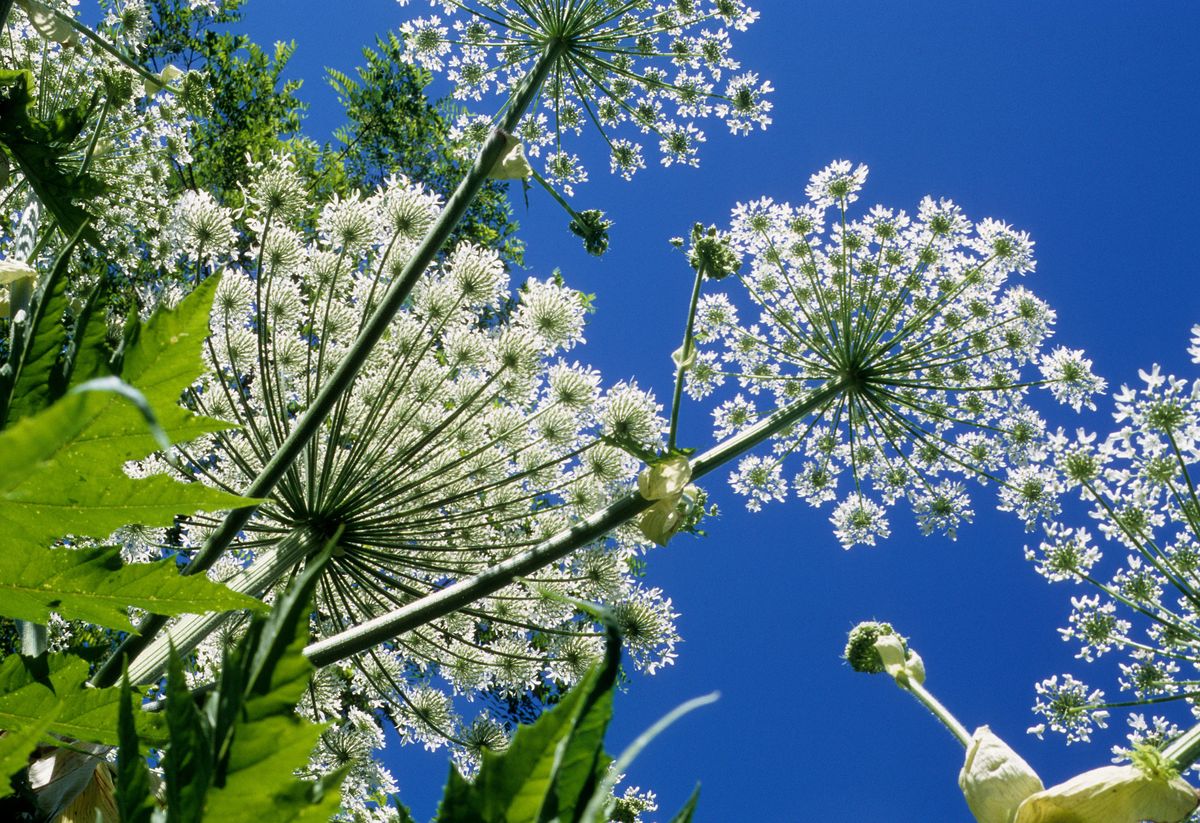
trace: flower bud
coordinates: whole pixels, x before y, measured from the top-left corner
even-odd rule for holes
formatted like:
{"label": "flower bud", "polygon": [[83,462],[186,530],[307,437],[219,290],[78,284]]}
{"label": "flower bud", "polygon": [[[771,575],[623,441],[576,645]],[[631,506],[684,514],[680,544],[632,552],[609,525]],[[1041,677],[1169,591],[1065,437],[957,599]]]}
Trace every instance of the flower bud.
{"label": "flower bud", "polygon": [[1150,774],[1135,765],[1103,767],[1086,772],[1065,782],[1031,795],[1020,805],[1014,823],[1138,823],[1149,819],[1158,823],[1180,823],[1196,808],[1200,800],[1196,790],[1181,778]]}
{"label": "flower bud", "polygon": [[168,64],[157,76],[157,81],[152,81],[149,79],[144,80],[143,85],[143,91],[148,96],[152,96],[167,87],[174,81],[184,75],[184,72],[172,64]]}
{"label": "flower bud", "polygon": [[985,725],[974,731],[958,781],[968,806],[978,823],[1013,823],[1018,808],[1025,799],[1043,789],[1043,784],[1031,767],[1011,748]]}

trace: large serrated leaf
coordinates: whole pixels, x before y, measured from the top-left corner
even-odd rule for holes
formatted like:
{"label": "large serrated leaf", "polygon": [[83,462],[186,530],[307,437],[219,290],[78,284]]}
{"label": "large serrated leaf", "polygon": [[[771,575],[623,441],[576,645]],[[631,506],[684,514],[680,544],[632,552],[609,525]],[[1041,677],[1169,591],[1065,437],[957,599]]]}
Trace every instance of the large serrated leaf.
{"label": "large serrated leaf", "polygon": [[[144,457],[159,447],[138,409],[114,393],[85,392],[69,394],[42,413],[21,420],[0,435],[0,531],[5,551],[18,552],[43,547],[64,534],[104,538],[121,525],[132,524],[171,526],[176,515],[246,506],[254,502],[195,483],[180,483],[162,475],[136,480],[124,474],[123,463]],[[126,356],[122,376],[140,388],[165,431],[177,440],[228,427],[224,423],[196,416],[176,403],[182,390],[204,371],[201,356],[215,280],[208,280],[173,311],[158,312],[137,334]]]}
{"label": "large serrated leaf", "polygon": [[[26,730],[37,727],[48,717],[54,717],[48,728],[54,733],[71,738],[114,745],[118,743],[118,710],[120,699],[119,689],[87,689],[88,666],[82,659],[67,655],[54,655],[38,659],[23,658],[19,655],[11,655],[0,662],[0,727],[9,730]],[[162,736],[151,718],[143,718],[142,738],[162,742]]]}
{"label": "large serrated leaf", "polygon": [[[65,534],[105,538],[122,525],[172,526],[175,516],[200,511],[217,511],[247,505],[253,502],[197,483],[182,483],[161,475],[140,479],[130,478],[123,470],[124,462],[135,457],[125,448],[133,438],[108,430],[106,410],[127,402],[112,394],[87,393],[69,395],[41,414],[24,419],[0,435],[0,536],[0,543],[7,553],[41,549]],[[139,438],[151,445],[140,448],[138,458],[157,447],[139,415]]]}
{"label": "large serrated leaf", "polygon": [[23,552],[0,552],[0,615],[35,622],[47,622],[52,610],[67,619],[75,619],[118,629],[134,628],[128,617],[127,607],[133,606],[155,614],[171,615],[263,607],[261,602],[232,590],[201,575],[181,577],[173,560],[142,564],[122,564],[119,548],[107,547],[96,549],[60,549]]}

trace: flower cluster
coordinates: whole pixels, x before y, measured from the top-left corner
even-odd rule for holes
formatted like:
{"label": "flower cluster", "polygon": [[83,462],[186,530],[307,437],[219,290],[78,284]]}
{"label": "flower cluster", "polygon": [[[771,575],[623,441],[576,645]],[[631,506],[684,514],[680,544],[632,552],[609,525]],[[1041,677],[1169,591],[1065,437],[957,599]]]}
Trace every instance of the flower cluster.
{"label": "flower cluster", "polygon": [[[587,300],[557,280],[530,280],[511,295],[505,270],[496,252],[464,242],[427,273],[319,434],[250,522],[216,574],[240,574],[252,558],[266,563],[293,550],[293,564],[335,539],[337,548],[318,589],[318,635],[327,636],[419,599],[539,543],[633,486],[639,462],[607,440],[655,448],[664,426],[655,398],[628,382],[603,390],[595,370],[563,358],[582,339]],[[286,160],[278,160],[247,188],[247,266],[223,259],[207,347],[211,375],[190,393],[195,410],[239,425],[180,448],[194,478],[226,490],[243,490],[269,460],[330,375],[435,215],[440,202],[422,187],[397,177],[369,196],[337,199],[325,205],[313,232],[297,223],[303,191]],[[500,743],[505,729],[494,719],[462,720],[453,696],[486,693],[516,700],[533,688],[565,688],[579,679],[602,649],[602,637],[570,599],[611,603],[636,667],[651,672],[673,660],[676,636],[670,600],[639,583],[632,571],[646,543],[633,525],[452,615],[360,656],[341,691],[374,708],[385,702],[402,737],[434,747],[451,740],[463,750]],[[185,527],[184,550],[200,544],[218,518],[196,517]],[[221,235],[232,218],[213,202],[195,203]],[[219,662],[219,637],[213,636],[202,659]],[[202,258],[223,251],[207,243]]]}
{"label": "flower cluster", "polygon": [[[41,119],[66,118],[66,122],[78,121],[79,131],[57,159],[58,166],[73,178],[97,180],[104,188],[88,200],[86,209],[100,243],[99,256],[107,270],[129,276],[147,263],[159,266],[168,247],[160,229],[168,220],[171,204],[168,182],[173,165],[190,163],[186,136],[187,113],[180,96],[161,88],[148,90],[139,78],[91,40],[35,27],[18,3],[9,12],[8,23],[0,33],[0,52],[4,52],[6,69],[29,69],[37,80],[33,113]],[[48,218],[24,175],[16,167],[0,175],[0,257],[12,257],[20,244],[18,226],[27,225],[38,237],[47,234]],[[142,3],[112,5],[98,33],[109,41],[134,50],[145,36],[149,14]],[[68,16],[75,16],[73,4],[52,2],[54,9]],[[54,241],[39,246],[46,255],[58,250]]]}
{"label": "flower cluster", "polygon": [[[740,390],[713,410],[717,436],[728,437],[763,420],[778,408],[806,408],[808,413],[774,436],[772,453],[745,457],[729,479],[752,511],[793,492],[814,506],[835,503],[831,519],[842,545],[869,544],[890,534],[886,509],[902,498],[909,500],[921,530],[955,536],[957,527],[974,515],[962,476],[997,480],[1007,507],[1027,506],[1024,471],[1040,453],[1045,424],[1025,403],[1029,387],[1044,383],[1059,400],[1080,409],[1104,385],[1079,351],[1043,351],[1056,314],[1024,286],[1009,284],[1010,275],[1034,271],[1033,245],[1026,234],[990,218],[973,225],[953,202],[925,197],[914,215],[877,205],[855,219],[847,213],[866,180],[867,167],[839,160],[810,178],[807,203],[797,206],[765,199],[736,206],[727,242],[748,263],[735,274],[743,289],[704,294],[695,316],[698,356],[688,373],[687,392],[695,399],[707,398],[729,383]],[[785,475],[784,461],[794,461],[799,468]]]}
{"label": "flower cluster", "polygon": [[[650,3],[595,0],[573,3],[478,0],[463,2],[432,1],[440,14],[408,21],[401,26],[409,60],[434,72],[446,71],[457,99],[478,101],[491,92],[509,97],[528,76],[545,76],[536,106],[522,117],[515,131],[530,157],[544,156],[544,177],[568,189],[588,177],[581,158],[564,147],[564,135],[579,135],[590,123],[605,133],[611,170],[628,179],[646,164],[644,143],[648,140],[657,147],[662,165],[698,165],[698,149],[707,137],[694,123],[711,116],[723,120],[735,135],[769,125],[771,83],[742,68],[730,53],[730,31],[744,31],[759,16],[741,0],[694,0]],[[492,121],[464,113],[455,134],[469,143],[482,141]]]}
{"label": "flower cluster", "polygon": [[[1114,396],[1116,430],[1103,437],[1081,430],[1073,438],[1060,432],[1051,437],[1047,458],[1038,471],[1048,503],[1040,520],[1045,535],[1036,548],[1026,548],[1026,555],[1041,575],[1053,582],[1069,581],[1089,584],[1092,593],[1072,597],[1067,626],[1059,631],[1065,640],[1077,646],[1079,658],[1090,662],[1116,651],[1123,654],[1116,671],[1119,689],[1131,695],[1121,704],[1185,702],[1195,711],[1200,655],[1200,499],[1197,495],[1197,468],[1200,463],[1200,381],[1164,375],[1158,366],[1140,373],[1141,387],[1123,386]],[[1091,713],[1106,708],[1098,690],[1079,706],[1040,707],[1053,727],[1077,738]],[[1062,497],[1077,491],[1093,522],[1092,529],[1064,519]],[[1131,729],[1136,742],[1151,733],[1147,730],[1172,728],[1166,717],[1154,716],[1148,723],[1140,715]],[[1193,362],[1200,362],[1200,351],[1192,350]]]}

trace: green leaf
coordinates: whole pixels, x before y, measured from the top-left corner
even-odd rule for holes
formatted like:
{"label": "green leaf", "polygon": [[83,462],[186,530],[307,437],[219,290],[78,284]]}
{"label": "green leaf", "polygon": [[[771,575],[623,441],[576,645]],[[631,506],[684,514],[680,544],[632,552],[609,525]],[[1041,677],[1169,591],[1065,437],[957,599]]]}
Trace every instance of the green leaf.
{"label": "green leaf", "polygon": [[685,804],[675,816],[671,819],[670,823],[691,823],[696,808],[698,803],[700,792],[700,786],[698,783],[696,787]]}
{"label": "green leaf", "polygon": [[155,807],[155,799],[150,787],[149,772],[141,753],[135,720],[134,693],[126,676],[122,682],[119,707],[118,728],[119,743],[117,764],[116,797],[120,820],[124,823],[150,823]]}
{"label": "green leaf", "polygon": [[170,745],[164,761],[164,775],[166,783],[167,818],[170,823],[201,823],[205,799],[213,774],[213,741],[210,728],[196,705],[188,688],[182,662],[172,648],[168,664],[166,716],[170,737]]}
{"label": "green leaf", "polygon": [[[245,703],[229,735],[228,758],[220,764],[215,776],[216,786],[208,795],[206,817],[210,820],[252,819],[258,821],[326,820],[339,809],[340,798],[337,789],[346,772],[337,772],[316,783],[295,778],[294,770],[304,767],[326,726],[313,724],[297,716],[294,709],[314,669],[301,652],[307,643],[313,591],[337,541],[335,536],[278,601],[267,620],[255,621],[237,654],[225,663],[243,669],[239,678],[222,679],[222,693],[242,686]],[[217,701],[216,715],[224,716],[232,695],[219,693],[209,700]],[[218,736],[218,749],[225,748]]]}
{"label": "green leaf", "polygon": [[136,439],[124,427],[109,426],[111,410],[118,404],[129,404],[117,395],[88,393],[69,395],[41,414],[24,419],[0,435],[0,454],[5,455],[5,472],[0,478],[0,528],[6,552],[38,551],[64,534],[105,538],[120,526],[135,523],[150,526],[172,526],[176,515],[201,511],[217,511],[251,504],[248,500],[195,483],[182,483],[161,475],[136,480],[124,474],[123,463],[144,456],[156,446],[140,416],[141,433],[136,438],[150,445],[133,452],[120,446]]}
{"label": "green leaf", "polygon": [[40,623],[46,623],[53,610],[66,619],[81,620],[116,629],[133,629],[127,610],[131,606],[153,613],[170,616],[182,614],[264,607],[260,601],[234,591],[201,575],[181,576],[173,559],[143,564],[122,564],[119,547],[104,547],[95,549],[46,549],[20,553],[0,552],[0,615]]}
{"label": "green leaf", "polygon": [[[54,717],[49,726],[50,731],[67,737],[113,745],[119,742],[117,731],[120,694],[118,689],[97,689],[85,687],[89,668],[84,660],[68,655],[52,655],[42,658],[26,658],[19,655],[11,655],[0,662],[0,727],[9,731],[36,728],[48,717]],[[142,737],[161,743],[162,737],[152,718],[142,718]]]}
{"label": "green leaf", "polygon": [[[173,310],[159,310],[143,326],[135,327],[128,342],[120,377],[140,390],[154,409],[163,428],[175,442],[185,442],[206,433],[231,428],[230,424],[197,415],[179,406],[180,395],[208,370],[203,358],[205,342],[209,334],[209,321],[214,294],[220,278],[213,276],[204,280]],[[121,404],[123,427],[122,433],[132,439],[131,454],[139,457],[154,449],[152,445],[138,456],[137,450],[144,447],[145,428],[137,411]],[[115,419],[106,423],[111,436],[117,434],[118,424]]]}
{"label": "green leaf", "polygon": [[556,777],[550,811],[553,816],[564,821],[577,819],[613,760],[603,750],[604,736],[612,716],[612,691],[619,670],[621,643],[618,627],[610,612],[604,608],[592,609],[590,604],[578,603],[606,626],[606,653],[587,696]]}
{"label": "green leaf", "polygon": [[[0,530],[8,552],[34,552],[64,534],[104,538],[120,526],[133,523],[155,526],[172,526],[175,516],[200,510],[216,511],[248,505],[255,502],[195,483],[181,483],[162,475],[135,480],[124,473],[123,463],[142,458],[159,447],[138,409],[118,394],[89,392],[67,395],[44,412],[21,420],[0,435],[0,453],[6,457],[5,473],[0,478]],[[177,440],[229,427],[224,423],[196,416],[176,403],[182,390],[205,371],[200,355],[206,332],[215,279],[209,279],[173,311],[160,312],[139,329],[126,354],[121,376],[140,388],[167,433]]]}
{"label": "green leaf", "polygon": [[85,209],[72,201],[94,198],[106,189],[98,178],[71,167],[70,157],[96,103],[97,96],[77,107],[56,112],[47,121],[35,116],[34,79],[30,70],[0,70],[0,145],[7,149],[36,195],[51,213],[67,237],[83,232],[88,242],[95,243],[99,240],[92,229],[85,227],[90,218]]}
{"label": "green leaf", "polygon": [[509,747],[502,753],[484,751],[480,771],[473,783],[466,783],[452,766],[437,818],[440,823],[465,823],[470,820],[485,823],[515,823],[540,820],[586,697],[595,683],[597,672],[593,670],[553,708],[546,712],[532,725],[519,727]]}
{"label": "green leaf", "polygon": [[46,736],[49,729],[61,710],[61,704],[51,708],[50,713],[37,722],[17,731],[9,731],[0,738],[0,798],[6,797],[12,793],[13,789],[8,778],[26,767],[28,763],[28,756]]}
{"label": "green leaf", "polygon": [[109,363],[111,356],[108,340],[108,326],[105,315],[105,304],[110,294],[106,280],[102,280],[92,292],[82,310],[76,318],[67,364],[66,383],[68,388],[89,380],[110,374]]}

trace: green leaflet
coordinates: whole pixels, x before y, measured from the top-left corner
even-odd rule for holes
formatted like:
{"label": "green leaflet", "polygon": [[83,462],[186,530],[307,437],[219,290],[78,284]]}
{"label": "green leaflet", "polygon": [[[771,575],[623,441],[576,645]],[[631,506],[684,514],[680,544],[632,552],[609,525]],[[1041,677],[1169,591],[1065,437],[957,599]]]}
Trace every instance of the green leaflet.
{"label": "green leaflet", "polygon": [[47,732],[61,710],[61,706],[54,706],[46,716],[22,729],[8,732],[0,738],[0,798],[8,796],[13,790],[10,784],[9,777],[27,767],[29,756],[41,740],[45,739]]}
{"label": "green leaflet", "polygon": [[[612,693],[619,665],[621,640],[611,616],[599,609],[592,613],[605,624],[608,632],[605,658],[568,692],[561,702],[530,725],[519,727],[509,747],[501,753],[484,751],[479,772],[473,783],[468,783],[452,766],[436,823],[578,823],[597,820],[595,808],[603,809],[611,787],[609,768],[613,761],[603,750],[603,738],[612,714]],[[710,701],[711,697],[686,703],[638,739],[642,746],[674,718],[688,710],[689,705]],[[698,787],[671,823],[690,823],[698,800]]]}
{"label": "green leaflet", "polygon": [[142,757],[135,719],[134,693],[126,677],[122,682],[119,707],[118,728],[119,741],[117,778],[115,787],[118,810],[122,823],[150,823],[156,803],[151,788],[148,766]]}
{"label": "green leaflet", "polygon": [[[117,722],[120,697],[118,689],[96,689],[85,687],[89,669],[83,660],[67,655],[56,655],[35,659],[12,655],[0,662],[0,728],[27,732],[40,727],[51,717],[47,728],[54,733],[75,739],[110,744],[118,743]],[[162,736],[153,717],[142,717],[142,738],[161,742]]]}
{"label": "green leaflet", "polygon": [[318,559],[312,561],[264,621],[255,622],[237,653],[225,661],[224,669],[238,669],[236,676],[223,679],[215,699],[218,717],[229,717],[235,689],[243,701],[232,725],[214,736],[218,758],[225,749],[229,755],[219,761],[206,804],[206,819],[217,821],[240,819],[285,823],[295,820],[326,821],[339,807],[340,797],[337,788],[346,773],[337,772],[316,783],[295,778],[294,771],[306,764],[325,726],[310,723],[295,714],[295,707],[314,669],[301,652],[308,641],[311,597],[321,572],[337,542],[335,536]]}
{"label": "green leaflet", "polygon": [[699,800],[700,788],[698,784],[680,811],[671,819],[670,823],[691,823]]}
{"label": "green leaflet", "polygon": [[[138,409],[114,393],[87,392],[67,395],[42,413],[22,419],[0,434],[0,453],[4,460],[0,480],[0,544],[7,554],[39,551],[64,534],[104,538],[124,524],[170,525],[178,514],[229,509],[253,502],[195,483],[181,483],[162,475],[133,480],[124,472],[123,463],[144,457],[158,447]],[[174,311],[160,312],[140,328],[128,348],[121,377],[141,389],[168,434],[177,441],[228,426],[223,423],[196,416],[176,404],[180,394],[204,369],[200,358],[215,281],[210,278]]]}
{"label": "green leaflet", "polygon": [[[169,660],[166,711],[170,737],[164,767],[168,823],[247,820],[264,822],[326,821],[339,809],[339,786],[346,773],[338,771],[317,782],[298,779],[293,772],[305,765],[325,726],[310,723],[295,714],[295,705],[314,670],[301,653],[308,639],[313,591],[336,543],[331,541],[320,556],[311,560],[286,593],[279,597],[269,616],[256,618],[236,648],[227,651],[217,687],[198,704],[196,696],[187,689],[182,664],[175,654]],[[132,776],[128,784],[118,784],[118,803],[136,819],[154,805],[132,725],[133,708],[127,700],[122,718],[122,740],[117,773]]]}
{"label": "green leaflet", "polygon": [[[5,553],[46,551],[45,547],[64,534],[105,538],[121,525],[170,526],[177,514],[234,508],[252,502],[199,484],[185,484],[160,475],[136,480],[126,475],[122,464],[155,448],[154,440],[138,417],[142,432],[135,436],[108,412],[121,403],[137,414],[136,410],[114,394],[72,394],[37,416],[25,419],[0,435],[0,451],[5,467],[0,476],[0,532]],[[136,441],[143,445],[134,451],[130,445]]]}
{"label": "green leaflet", "polygon": [[61,378],[60,359],[69,339],[63,319],[68,307],[66,296],[67,277],[66,270],[79,238],[75,236],[60,254],[48,277],[44,277],[31,306],[29,327],[14,361],[15,380],[11,388],[11,396],[0,397],[0,428],[22,417],[31,415],[45,408],[64,393],[65,387]]}
{"label": "green leaflet", "polygon": [[473,783],[466,782],[452,766],[437,820],[441,823],[522,823],[551,819],[573,821],[587,800],[597,763],[608,763],[603,751],[603,735],[611,713],[611,690],[619,657],[620,639],[611,633],[605,664],[592,670],[552,709],[544,713],[533,725],[519,727],[509,747],[502,753],[484,752],[480,771]]}
{"label": "green leaflet", "polygon": [[173,559],[167,559],[154,563],[122,564],[119,547],[105,547],[96,549],[57,549],[26,552],[0,552],[0,615],[40,623],[46,623],[52,610],[67,620],[81,620],[111,628],[126,630],[133,628],[126,608],[132,606],[155,614],[172,615],[262,607],[260,601],[234,591],[201,575],[181,576]]}

